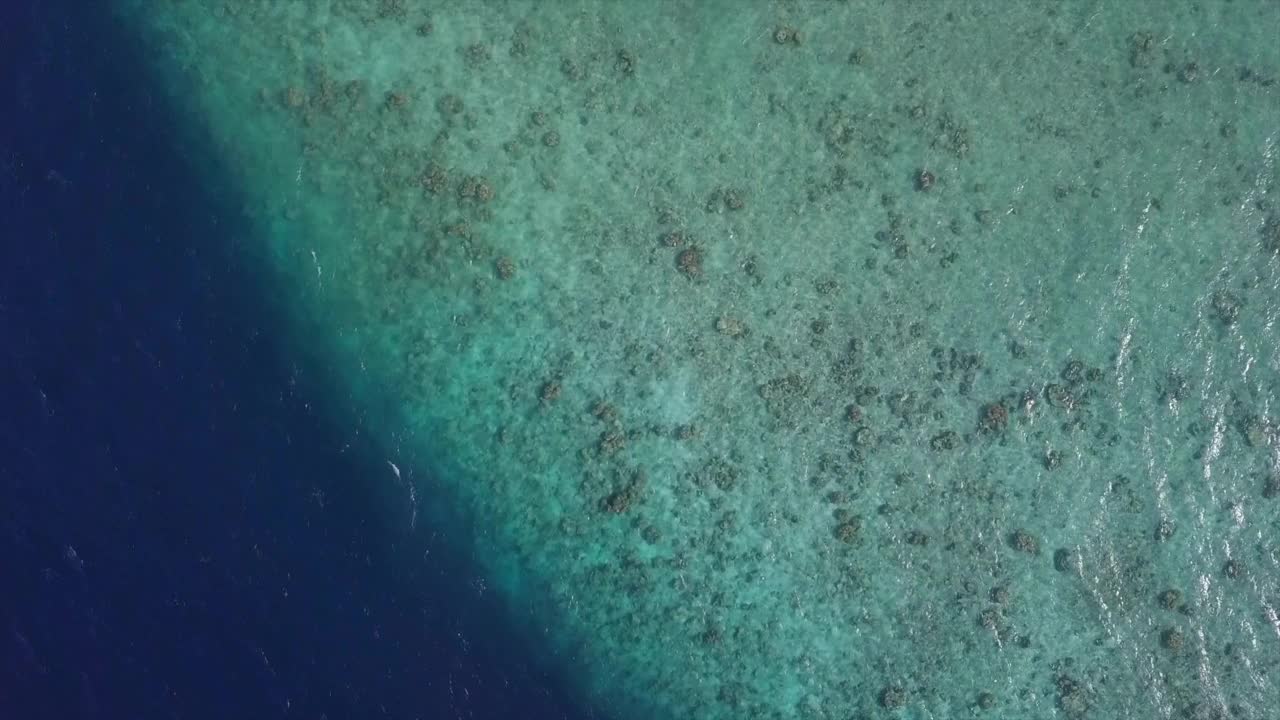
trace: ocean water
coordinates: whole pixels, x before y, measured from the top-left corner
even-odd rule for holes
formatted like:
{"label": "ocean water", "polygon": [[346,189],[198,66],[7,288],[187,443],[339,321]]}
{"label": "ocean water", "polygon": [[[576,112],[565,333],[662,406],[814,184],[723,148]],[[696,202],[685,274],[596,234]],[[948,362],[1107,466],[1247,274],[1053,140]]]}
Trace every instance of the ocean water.
{"label": "ocean water", "polygon": [[422,510],[416,522],[386,463],[384,440],[369,436],[363,408],[337,386],[323,356],[288,340],[284,296],[271,281],[273,272],[241,255],[259,234],[242,211],[242,188],[175,118],[133,36],[99,4],[55,1],[0,6],[0,719],[9,720],[300,718],[530,718],[562,720],[601,718],[525,651],[484,588],[463,546],[438,535]]}
{"label": "ocean water", "polygon": [[292,363],[323,369],[310,392],[328,426],[368,443],[371,515],[400,529],[387,573],[421,573],[421,549],[437,541],[468,562],[472,590],[570,697],[616,718],[1269,718],[1280,705],[1280,298],[1280,207],[1276,202],[1280,97],[1280,4],[1263,0],[1187,2],[594,1],[514,2],[118,2],[112,18],[165,109],[171,140],[195,168],[215,168],[240,221],[215,244],[270,299],[272,337]]}

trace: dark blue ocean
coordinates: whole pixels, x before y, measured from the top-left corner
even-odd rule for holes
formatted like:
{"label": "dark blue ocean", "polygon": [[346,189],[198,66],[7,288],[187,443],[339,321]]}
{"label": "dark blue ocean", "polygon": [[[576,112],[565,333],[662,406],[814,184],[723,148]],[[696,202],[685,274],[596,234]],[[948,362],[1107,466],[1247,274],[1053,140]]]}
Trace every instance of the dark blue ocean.
{"label": "dark blue ocean", "polygon": [[142,64],[93,3],[59,1],[3,4],[0,16],[0,718],[598,718],[598,713],[570,706],[558,682],[510,643],[495,608],[478,590],[465,554],[446,550],[421,520],[409,531],[401,508],[360,479],[387,472],[382,458],[341,399],[332,396],[324,364],[277,339],[282,312],[268,283],[237,262],[236,244],[254,240],[238,214],[241,200],[152,92]]}

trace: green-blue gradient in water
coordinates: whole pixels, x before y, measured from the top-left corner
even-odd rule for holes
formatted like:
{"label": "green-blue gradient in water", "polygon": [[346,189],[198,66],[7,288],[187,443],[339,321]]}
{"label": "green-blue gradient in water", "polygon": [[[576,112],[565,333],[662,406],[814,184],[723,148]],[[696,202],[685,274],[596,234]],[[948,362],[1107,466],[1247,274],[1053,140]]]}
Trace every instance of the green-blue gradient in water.
{"label": "green-blue gradient in water", "polygon": [[342,359],[356,397],[392,398],[371,409],[407,477],[435,479],[405,502],[430,504],[489,571],[488,583],[549,656],[622,718],[1264,718],[1280,704],[1280,376],[1280,210],[1276,198],[1280,100],[1280,4],[1258,0],[1227,2],[336,2],[120,3],[175,94],[255,197],[265,263],[286,274],[306,341]]}

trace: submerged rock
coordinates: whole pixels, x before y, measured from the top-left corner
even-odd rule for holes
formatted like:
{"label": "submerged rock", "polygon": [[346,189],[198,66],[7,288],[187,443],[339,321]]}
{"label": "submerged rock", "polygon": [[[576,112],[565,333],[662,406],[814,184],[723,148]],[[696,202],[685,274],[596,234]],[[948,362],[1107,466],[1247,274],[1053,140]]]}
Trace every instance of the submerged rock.
{"label": "submerged rock", "polygon": [[696,279],[701,277],[703,273],[703,258],[701,250],[695,247],[690,247],[682,251],[678,254],[676,264],[678,269],[684,274],[692,279]]}
{"label": "submerged rock", "polygon": [[1262,494],[1264,498],[1272,499],[1280,496],[1280,472],[1272,472],[1267,478],[1263,486]]}
{"label": "submerged rock", "polygon": [[1009,419],[1009,411],[1002,402],[995,402],[988,405],[983,409],[979,427],[984,431],[989,432],[997,432],[1003,430],[1007,426]]}
{"label": "submerged rock", "polygon": [[1010,533],[1008,540],[1011,547],[1020,552],[1037,556],[1040,552],[1040,546],[1039,542],[1030,532],[1025,529],[1019,528]]}
{"label": "submerged rock", "polygon": [[1175,589],[1166,589],[1160,593],[1157,597],[1158,602],[1161,607],[1168,610],[1175,610],[1181,608],[1183,604],[1183,600],[1182,593]]}
{"label": "submerged rock", "polygon": [[1219,321],[1226,326],[1232,326],[1238,321],[1241,311],[1242,303],[1238,296],[1229,291],[1219,290],[1212,295],[1212,307]]}
{"label": "submerged rock", "polygon": [[959,436],[955,431],[947,430],[933,436],[930,440],[930,448],[936,452],[951,450],[958,446],[960,441]]}
{"label": "submerged rock", "polygon": [[907,694],[904,688],[895,685],[883,688],[879,695],[879,704],[883,707],[890,710],[902,708],[907,702]]}
{"label": "submerged rock", "polygon": [[852,543],[857,539],[861,528],[861,522],[856,518],[850,518],[836,526],[835,531],[835,538],[846,544]]}

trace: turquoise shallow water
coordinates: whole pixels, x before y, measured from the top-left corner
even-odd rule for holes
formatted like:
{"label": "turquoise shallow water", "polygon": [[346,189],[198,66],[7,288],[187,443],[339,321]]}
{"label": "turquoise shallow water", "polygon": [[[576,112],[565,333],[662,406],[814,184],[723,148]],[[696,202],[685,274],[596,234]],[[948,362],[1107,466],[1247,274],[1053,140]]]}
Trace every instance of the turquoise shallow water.
{"label": "turquoise shallow water", "polygon": [[622,718],[1099,717],[1263,718],[1280,703],[1280,374],[1277,330],[1280,239],[1276,146],[1280,130],[1280,6],[1273,2],[667,2],[423,3],[377,2],[120,3],[191,119],[245,183],[263,234],[261,261],[281,273],[307,339],[348,367],[346,394],[368,399],[394,465],[407,504],[448,525],[488,571],[485,581],[553,661]]}

